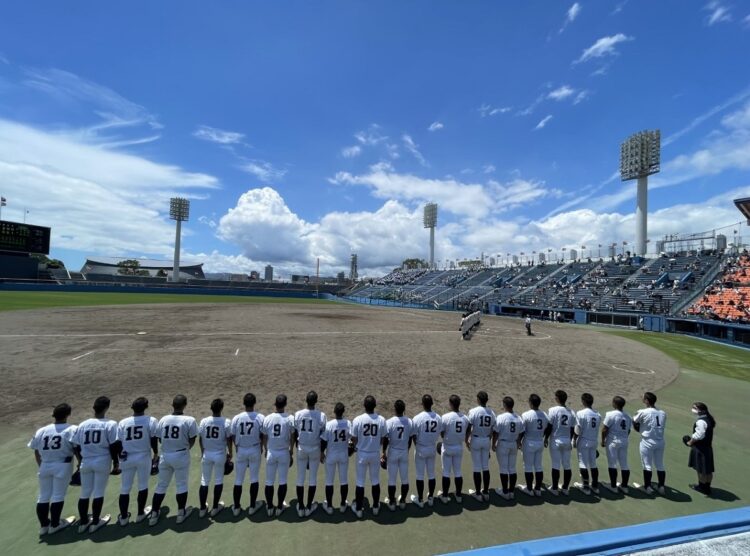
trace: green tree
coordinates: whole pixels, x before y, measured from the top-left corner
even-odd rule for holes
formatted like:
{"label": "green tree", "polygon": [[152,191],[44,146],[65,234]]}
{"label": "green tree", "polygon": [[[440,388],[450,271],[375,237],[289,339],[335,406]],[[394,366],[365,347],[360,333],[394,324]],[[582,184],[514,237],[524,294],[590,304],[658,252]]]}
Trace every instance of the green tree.
{"label": "green tree", "polygon": [[118,269],[118,274],[134,276],[148,276],[149,272],[140,268],[140,262],[135,259],[126,259],[128,260],[123,260],[117,263]]}
{"label": "green tree", "polygon": [[422,259],[414,258],[405,259],[402,263],[402,268],[409,269],[415,269],[426,268],[428,267],[428,263]]}
{"label": "green tree", "polygon": [[56,259],[52,259],[47,256],[43,254],[31,254],[31,257],[37,259],[40,264],[44,264],[49,269],[56,269],[65,268],[65,264],[60,260]]}

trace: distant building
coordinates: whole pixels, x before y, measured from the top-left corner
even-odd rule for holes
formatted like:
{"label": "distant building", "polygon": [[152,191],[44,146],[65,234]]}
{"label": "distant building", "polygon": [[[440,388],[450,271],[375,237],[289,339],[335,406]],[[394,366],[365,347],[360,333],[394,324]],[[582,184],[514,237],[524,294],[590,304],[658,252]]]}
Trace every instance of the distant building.
{"label": "distant building", "polygon": [[272,282],[273,280],[273,266],[269,264],[265,268],[264,280],[267,282]]}
{"label": "distant building", "polygon": [[250,272],[250,280],[253,281],[258,281],[260,280],[260,276],[258,271],[253,270],[253,271]]}
{"label": "distant building", "polygon": [[[139,263],[139,271],[142,271],[142,275],[153,277],[165,277],[171,274],[173,267],[173,262],[169,261],[142,259],[131,257],[88,257],[80,272],[84,274],[115,275],[121,275],[118,263],[125,260],[137,260]],[[181,264],[179,269],[180,273],[180,279],[206,279],[203,270],[203,263],[196,263],[192,264]]]}

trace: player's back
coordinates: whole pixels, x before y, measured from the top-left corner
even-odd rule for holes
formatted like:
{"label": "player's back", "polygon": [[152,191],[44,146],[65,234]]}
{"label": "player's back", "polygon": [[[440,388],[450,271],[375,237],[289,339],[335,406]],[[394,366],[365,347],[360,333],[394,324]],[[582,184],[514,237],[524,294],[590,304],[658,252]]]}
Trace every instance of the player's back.
{"label": "player's back", "polygon": [[381,443],[381,439],[387,434],[386,427],[386,422],[384,418],[376,413],[364,413],[356,417],[352,425],[352,436],[357,438],[357,450],[364,452],[375,452],[379,450]]}
{"label": "player's back", "polygon": [[660,443],[664,441],[664,431],[666,423],[666,414],[663,410],[653,407],[649,407],[638,411],[635,417],[634,421],[640,424],[639,431],[643,439],[655,443]]}
{"label": "player's back", "polygon": [[471,409],[469,413],[468,419],[472,427],[472,436],[480,438],[488,438],[491,436],[497,417],[494,411],[484,406],[478,406]]}
{"label": "player's back", "polygon": [[598,441],[599,429],[601,425],[601,415],[591,408],[585,408],[577,412],[576,419],[580,431],[579,435],[582,440],[589,443],[593,442],[595,445]]}
{"label": "player's back", "polygon": [[542,411],[538,409],[530,409],[522,414],[521,419],[524,425],[525,440],[535,442],[543,440],[545,430],[549,422],[547,415]]}
{"label": "player's back", "polygon": [[319,410],[315,409],[303,409],[296,412],[294,419],[294,426],[298,436],[298,442],[301,449],[316,450],[320,448],[320,438],[326,426],[326,415]]}
{"label": "player's back", "polygon": [[74,439],[74,443],[80,447],[82,458],[91,458],[106,457],[110,456],[109,446],[117,441],[117,424],[114,420],[93,418],[85,421],[78,426]]}
{"label": "player's back", "polygon": [[334,419],[328,421],[322,435],[322,439],[327,442],[327,453],[336,452],[342,452],[347,450],[350,437],[351,423],[346,419]]}
{"label": "player's back", "polygon": [[43,463],[55,463],[68,462],[72,461],[73,451],[73,438],[77,429],[75,425],[64,423],[57,424],[53,423],[37,430],[28,447],[36,449],[39,453]]}
{"label": "player's back", "polygon": [[627,442],[632,425],[632,419],[628,414],[620,410],[613,410],[606,413],[603,423],[607,428],[607,440],[611,441],[616,440],[620,442]]}
{"label": "player's back", "polygon": [[201,420],[199,427],[199,432],[203,445],[204,451],[209,452],[224,452],[227,448],[227,439],[231,434],[231,422],[224,417],[218,417],[210,416]]}
{"label": "player's back", "polygon": [[498,440],[502,442],[516,442],[523,429],[523,422],[518,415],[512,412],[505,412],[497,415],[496,420],[495,431],[498,435]]}
{"label": "player's back", "polygon": [[432,411],[423,411],[413,418],[413,434],[416,438],[416,442],[417,446],[428,447],[434,446],[439,439],[442,431],[442,424],[441,417],[436,413]]}
{"label": "player's back", "polygon": [[185,415],[172,415],[163,416],[159,423],[159,438],[161,439],[162,451],[166,453],[180,452],[190,449],[190,439],[196,437],[198,433],[198,429],[196,421],[193,417]]}
{"label": "player's back", "polygon": [[552,426],[551,438],[559,440],[570,440],[572,436],[571,432],[574,428],[577,422],[576,414],[570,409],[564,406],[557,405],[549,409],[548,414],[549,421]]}
{"label": "player's back", "polygon": [[463,413],[452,411],[442,416],[442,422],[443,438],[444,444],[453,446],[460,445],[464,442],[467,428],[469,423],[468,419]]}
{"label": "player's back", "polygon": [[407,450],[409,445],[409,440],[412,435],[413,425],[412,420],[405,416],[393,416],[386,421],[386,426],[389,448],[396,450]]}
{"label": "player's back", "polygon": [[152,416],[142,415],[128,417],[120,421],[118,425],[118,437],[122,444],[122,450],[128,454],[147,453],[151,451],[151,438],[157,436],[158,432],[158,421]]}
{"label": "player's back", "polygon": [[267,436],[267,442],[268,450],[273,451],[281,451],[289,449],[293,428],[293,418],[285,412],[281,413],[275,412],[264,417],[262,433]]}
{"label": "player's back", "polygon": [[239,448],[252,448],[260,445],[261,440],[260,436],[264,420],[264,415],[254,411],[244,411],[234,416],[231,422],[230,429],[235,445]]}

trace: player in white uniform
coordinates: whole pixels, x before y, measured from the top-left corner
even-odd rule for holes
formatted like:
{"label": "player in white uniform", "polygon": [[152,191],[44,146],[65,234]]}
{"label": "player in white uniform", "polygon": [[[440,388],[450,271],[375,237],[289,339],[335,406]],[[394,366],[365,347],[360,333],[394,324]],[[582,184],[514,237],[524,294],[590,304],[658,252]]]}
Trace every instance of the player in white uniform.
{"label": "player in white uniform", "polygon": [[[265,493],[268,517],[279,516],[288,507],[285,501],[287,490],[287,478],[289,469],[293,463],[294,431],[294,418],[286,413],[287,397],[283,394],[276,396],[275,405],[275,412],[264,418],[262,429],[262,442],[266,452],[266,480]],[[273,502],[274,494],[274,484],[278,475],[278,504],[275,508]]]}
{"label": "player in white uniform", "polygon": [[223,491],[224,469],[226,461],[232,459],[231,422],[221,415],[225,404],[222,399],[218,398],[213,400],[210,406],[212,416],[204,418],[199,424],[199,444],[201,451],[201,485],[199,489],[199,497],[200,505],[199,516],[204,518],[208,511],[207,503],[209,486],[213,474],[214,481],[213,504],[210,513],[211,517],[215,517],[225,506],[220,497]]}
{"label": "player in white uniform", "polygon": [[347,497],[348,493],[348,465],[349,455],[348,451],[351,427],[351,423],[343,417],[345,410],[344,403],[338,402],[334,408],[335,419],[329,420],[321,436],[322,459],[325,463],[326,477],[325,489],[326,499],[324,509],[329,515],[333,513],[333,499],[335,475],[337,470],[339,479],[341,500],[340,511],[344,513],[348,505]]}
{"label": "player in white uniform", "polygon": [[665,444],[664,437],[664,431],[666,423],[666,413],[662,410],[655,407],[657,397],[652,392],[646,392],[643,397],[643,401],[646,407],[638,411],[633,419],[633,427],[641,434],[641,441],[639,446],[643,469],[644,490],[649,494],[653,494],[652,479],[653,468],[657,469],[658,489],[659,494],[665,494],[665,485],[666,473],[663,461]]}
{"label": "player in white uniform", "polygon": [[364,406],[365,412],[354,419],[351,432],[351,446],[357,450],[356,457],[356,483],[354,513],[360,519],[363,515],[364,497],[366,476],[368,472],[372,488],[372,508],[374,516],[379,513],[380,505],[380,450],[387,433],[385,418],[375,413],[376,401],[373,396],[369,395],[364,399]]}
{"label": "player in white uniform", "polygon": [[[584,406],[582,410],[578,411],[576,417],[577,422],[574,432],[574,445],[577,449],[578,453],[579,470],[582,478],[582,485],[577,484],[586,495],[592,492],[599,495],[598,470],[596,459],[599,431],[601,424],[601,415],[592,408],[594,400],[590,393],[584,393],[581,397],[581,401]],[[589,471],[591,476],[591,488],[589,488]]]}
{"label": "player in white uniform", "polygon": [[[385,501],[391,511],[395,511],[397,502],[400,509],[405,509],[409,487],[408,464],[408,454],[412,441],[413,427],[412,420],[404,415],[405,411],[405,403],[401,400],[396,400],[393,405],[396,415],[387,420],[386,424],[387,434],[383,443],[381,460],[386,461],[388,476],[388,497]],[[396,495],[397,478],[401,480],[400,496],[397,501]]]}
{"label": "player in white uniform", "polygon": [[468,414],[469,424],[466,433],[466,445],[470,452],[472,460],[474,491],[469,494],[476,494],[489,501],[490,476],[489,465],[489,457],[491,446],[491,441],[497,416],[493,410],[487,408],[488,395],[484,390],[477,393],[478,406],[473,408]]}
{"label": "player in white uniform", "polygon": [[428,490],[427,503],[431,508],[434,503],[434,495],[436,484],[435,472],[436,444],[442,432],[442,421],[440,415],[432,411],[433,401],[431,395],[423,395],[422,399],[423,411],[414,417],[412,431],[415,447],[415,469],[417,494],[411,496],[411,501],[421,509],[424,505],[423,499],[424,489],[424,476],[427,475],[428,481]]}
{"label": "player in white uniform", "polygon": [[[294,436],[298,447],[297,456],[297,476],[296,489],[298,504],[298,517],[308,517],[317,509],[317,505],[314,501],[316,490],[318,469],[321,458],[321,437],[325,429],[327,420],[326,415],[315,407],[319,398],[315,391],[309,391],[306,397],[307,408],[296,412],[294,419]],[[304,504],[304,493],[305,475],[309,470],[307,505]]]}
{"label": "player in white uniform", "polygon": [[632,418],[623,411],[625,404],[625,399],[619,396],[615,396],[612,401],[613,411],[607,412],[604,418],[601,436],[601,446],[606,448],[610,483],[603,483],[603,486],[612,492],[617,492],[618,488],[617,479],[617,466],[621,469],[622,479],[619,488],[624,494],[628,494],[628,482],[630,473],[627,456],[629,443],[628,438],[632,425]]}
{"label": "player in white uniform", "polygon": [[246,393],[243,399],[244,411],[232,418],[230,430],[233,442],[236,448],[235,461],[235,479],[233,491],[233,499],[232,512],[235,517],[239,516],[241,509],[241,499],[242,487],[246,471],[249,471],[250,481],[250,504],[247,510],[248,514],[252,515],[261,507],[261,503],[257,500],[259,492],[259,474],[262,453],[261,444],[261,431],[264,419],[263,415],[255,411],[256,397],[253,393]]}
{"label": "player in white uniform", "polygon": [[184,395],[176,395],[173,400],[173,413],[162,418],[159,422],[159,438],[161,442],[161,454],[159,462],[159,469],[158,480],[152,500],[152,508],[149,520],[149,526],[154,526],[159,522],[161,506],[173,475],[175,479],[176,497],[178,512],[176,521],[179,525],[184,522],[194,510],[191,506],[187,506],[189,470],[190,466],[190,450],[194,445],[199,430],[196,421],[192,416],[183,415],[188,401]]}
{"label": "player in white uniform", "polygon": [[551,469],[552,483],[548,491],[556,497],[559,493],[558,488],[561,468],[563,472],[562,494],[568,495],[572,474],[571,466],[572,440],[576,423],[576,414],[566,406],[567,392],[558,389],[555,393],[555,399],[558,405],[551,407],[548,412],[550,425],[547,430],[545,441],[545,446],[549,446],[551,461]]}
{"label": "player in white uniform", "polygon": [[73,472],[73,461],[74,451],[72,441],[77,426],[66,423],[72,409],[67,403],[56,405],[53,411],[54,423],[38,429],[27,446],[33,450],[38,469],[39,492],[37,500],[36,511],[40,524],[40,536],[55,533],[69,526],[74,520],[61,519],[66,491]]}
{"label": "player in white uniform", "polygon": [[443,504],[449,503],[450,476],[453,475],[456,489],[455,498],[458,503],[462,503],[462,494],[463,478],[461,469],[463,456],[463,451],[466,434],[469,424],[469,420],[460,410],[461,398],[456,395],[451,395],[449,399],[450,412],[442,415],[442,436],[443,440],[441,452],[442,476],[442,491],[437,494]]}
{"label": "player in white uniform", "polygon": [[531,394],[529,398],[530,409],[521,415],[524,431],[519,439],[521,443],[523,456],[526,485],[521,487],[522,492],[530,496],[541,496],[543,477],[542,457],[545,437],[549,422],[547,415],[540,409],[541,399],[537,394]]}
{"label": "player in white uniform", "polygon": [[[497,415],[493,436],[492,448],[497,457],[501,482],[501,489],[495,489],[498,495],[507,500],[513,499],[517,478],[516,464],[517,456],[517,451],[520,446],[519,438],[523,431],[523,420],[513,411],[514,399],[506,395],[502,400],[504,412]],[[489,501],[489,494],[482,493],[481,500]],[[473,496],[478,500],[477,496]]]}
{"label": "player in white uniform", "polygon": [[123,447],[119,457],[122,472],[119,502],[120,513],[117,520],[121,526],[125,526],[129,523],[130,515],[129,508],[130,494],[134,480],[137,475],[138,483],[136,524],[149,517],[150,508],[146,506],[148,499],[148,488],[152,464],[158,459],[158,421],[153,417],[144,414],[148,406],[148,399],[139,396],[131,405],[133,415],[122,420],[118,425],[118,437]]}
{"label": "player in white uniform", "polygon": [[[105,417],[111,401],[106,397],[100,397],[95,400],[93,407],[95,417],[87,420],[79,425],[73,438],[74,449],[80,456],[81,487],[78,508],[80,516],[78,532],[83,533],[88,531],[92,533],[107,524],[112,516],[108,514],[101,516],[104,500],[104,496],[111,469],[112,474],[120,474],[118,456],[120,449],[117,434],[117,422]],[[89,498],[93,498],[91,522],[89,522]]]}

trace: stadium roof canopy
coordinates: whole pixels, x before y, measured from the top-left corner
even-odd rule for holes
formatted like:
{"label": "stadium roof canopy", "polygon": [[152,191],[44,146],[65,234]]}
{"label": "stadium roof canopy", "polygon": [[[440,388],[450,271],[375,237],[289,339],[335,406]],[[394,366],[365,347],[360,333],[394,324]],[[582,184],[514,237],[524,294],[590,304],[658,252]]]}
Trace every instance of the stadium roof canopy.
{"label": "stadium roof canopy", "polygon": [[746,198],[734,199],[735,206],[740,210],[747,220],[749,226],[750,224],[750,197]]}
{"label": "stadium roof canopy", "polygon": [[[124,257],[87,257],[87,264],[99,266],[117,266],[118,263],[125,260],[136,260],[140,263],[140,267],[144,269],[169,269],[173,268],[173,261],[169,260],[157,260],[123,256]],[[202,267],[204,263],[190,262],[181,262],[180,267],[182,269],[194,267]]]}

